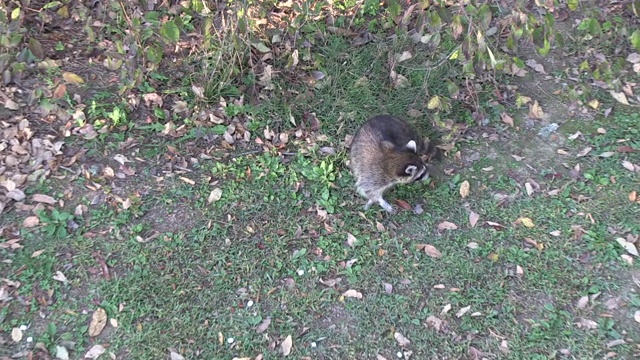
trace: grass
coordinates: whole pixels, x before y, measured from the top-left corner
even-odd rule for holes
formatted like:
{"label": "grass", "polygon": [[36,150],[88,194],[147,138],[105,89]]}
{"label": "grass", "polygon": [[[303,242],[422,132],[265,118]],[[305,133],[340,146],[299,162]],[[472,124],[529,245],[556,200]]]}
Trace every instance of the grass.
{"label": "grass", "polygon": [[[446,92],[447,67],[427,70],[428,52],[420,52],[395,70],[410,81],[402,90],[390,86],[387,57],[409,46],[406,40],[378,41],[356,48],[339,36],[327,35],[314,53],[326,78],[314,83],[276,77],[272,93],[258,105],[233,109],[251,118],[254,133],[260,134],[266,125],[279,132],[292,130],[291,116],[299,123],[307,112],[315,112],[322,126],[309,139],[287,147],[288,153],[239,151],[232,157],[204,151],[213,144],[194,132],[177,139],[157,136],[163,128],[143,127],[133,111],[110,133],[89,141],[69,140],[68,145],[88,149],[86,165],[92,176],[79,176],[72,182],[50,180],[28,190],[28,194],[47,193],[66,200],[61,210],[73,215],[77,205],[87,205],[87,211],[68,219],[47,212],[39,217],[45,225],[29,229],[19,226],[27,214],[15,212],[0,221],[7,231],[0,235],[0,242],[20,236],[21,250],[0,249],[2,277],[20,284],[0,310],[0,336],[8,339],[13,328],[28,324],[25,334],[55,355],[56,346],[64,346],[78,359],[97,343],[119,358],[148,359],[167,357],[168,348],[188,358],[223,359],[278,355],[281,343],[291,334],[294,357],[342,359],[396,358],[398,352],[410,351],[413,359],[460,359],[476,351],[508,359],[599,358],[614,350],[619,358],[634,358],[640,334],[632,314],[640,308],[640,297],[631,287],[639,266],[626,264],[615,238],[640,233],[638,204],[628,200],[628,194],[638,188],[638,176],[619,165],[623,159],[639,164],[638,153],[618,153],[619,140],[638,150],[638,115],[620,113],[588,125],[607,129],[606,134],[588,133],[561,146],[573,156],[559,157],[553,145],[535,138],[535,131],[497,131],[499,140],[488,144],[480,131],[471,131],[457,147],[462,152],[438,165],[431,183],[398,188],[386,196],[424,207],[421,215],[406,210],[389,217],[376,208],[363,212],[364,200],[356,195],[341,141],[371,114],[387,112],[405,117],[411,109],[424,113],[412,120],[433,135],[427,104],[432,96]],[[135,174],[117,180],[102,176],[105,165],[121,171],[113,156],[126,155]],[[90,338],[87,333],[92,313],[101,306],[111,321],[100,336]],[[95,117],[108,117],[114,106],[127,107],[101,98]],[[27,342],[9,343],[0,356],[8,356],[32,347]],[[441,258],[431,258],[415,245],[428,243],[440,250]],[[461,199],[459,189],[465,179],[472,186],[469,197]],[[132,149],[121,149],[119,145],[132,136],[139,144]],[[401,333],[412,342],[402,350],[394,334]],[[468,223],[470,210],[481,215],[475,228]],[[529,197],[524,183],[534,182],[541,186]],[[455,231],[438,229],[443,220],[457,224]],[[221,189],[221,197],[210,204],[207,200],[214,188]],[[594,148],[585,159],[574,156],[587,145]],[[448,114],[462,121],[469,117],[462,109]],[[343,296],[350,289],[362,293],[362,300]],[[618,298],[626,305],[607,307],[607,300]],[[582,309],[576,304],[585,295],[592,300]],[[219,83],[209,90],[217,95],[226,89]],[[335,154],[323,154],[322,146],[333,146]],[[517,220],[524,217],[533,220],[530,228]],[[626,342],[609,349],[609,342],[622,339]],[[513,154],[527,155],[523,161],[514,160]],[[613,150],[611,158],[595,156]],[[255,330],[270,320],[265,332]],[[570,176],[579,163],[579,176]],[[358,241],[349,246],[349,233]],[[60,281],[59,271],[68,281]]]}

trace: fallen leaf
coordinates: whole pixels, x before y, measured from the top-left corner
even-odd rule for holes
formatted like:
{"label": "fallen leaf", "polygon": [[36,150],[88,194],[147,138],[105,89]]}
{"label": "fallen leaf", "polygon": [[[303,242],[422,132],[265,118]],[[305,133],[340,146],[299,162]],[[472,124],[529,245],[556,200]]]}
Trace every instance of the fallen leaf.
{"label": "fallen leaf", "polygon": [[639,310],[634,313],[634,320],[639,323],[640,323],[640,310]]}
{"label": "fallen leaf", "polygon": [[622,145],[617,148],[616,151],[622,153],[631,153],[636,151],[635,149],[630,146],[626,145]]}
{"label": "fallen leaf", "polygon": [[611,89],[610,94],[616,101],[617,101],[625,105],[629,105],[626,95],[625,96],[624,92],[616,92],[612,90]]}
{"label": "fallen leaf", "polygon": [[598,157],[604,158],[608,158],[616,154],[614,153],[616,152],[610,151],[606,151],[608,152],[604,152],[598,155]]}
{"label": "fallen leaf", "polygon": [[588,329],[592,330],[597,328],[598,326],[598,324],[594,321],[589,319],[585,319],[583,318],[578,322],[575,324],[579,327],[578,328]]}
{"label": "fallen leaf", "polygon": [[55,204],[56,202],[56,200],[52,197],[47,195],[41,194],[34,194],[32,197],[32,201],[34,202],[45,203],[51,205]]}
{"label": "fallen leaf", "polygon": [[590,153],[592,151],[592,147],[586,147],[575,156],[578,157],[583,157]]}
{"label": "fallen leaf", "polygon": [[634,243],[630,242],[623,238],[619,237],[620,238],[616,238],[616,242],[617,242],[630,254],[635,256],[639,256],[638,250],[635,245]]}
{"label": "fallen leaf", "polygon": [[526,61],[525,64],[533,69],[537,72],[542,74],[546,74],[546,73],[542,64],[538,63],[535,59],[530,59]]}
{"label": "fallen leaf", "polygon": [[568,139],[573,140],[577,139],[579,136],[584,135],[579,131],[577,131],[577,132],[569,136],[568,135]]}
{"label": "fallen leaf", "polygon": [[23,336],[22,330],[18,327],[14,327],[12,330],[11,335],[12,340],[17,343],[18,342],[19,342],[22,340]]}
{"label": "fallen leaf", "polygon": [[93,313],[91,322],[89,326],[89,336],[92,337],[98,336],[102,331],[106,325],[107,319],[107,315],[105,309],[99,308]]}
{"label": "fallen leaf", "polygon": [[345,297],[351,297],[359,299],[362,299],[363,297],[362,293],[352,289],[350,289],[348,290],[342,294]]}
{"label": "fallen leaf", "polygon": [[621,345],[626,344],[626,341],[623,339],[616,339],[618,340],[613,340],[607,343],[607,347],[609,347],[609,348]]}
{"label": "fallen leaf", "polygon": [[184,356],[172,350],[170,350],[170,360],[185,360]]}
{"label": "fallen leaf", "polygon": [[67,360],[71,359],[69,357],[68,351],[64,346],[60,346],[58,345],[57,344],[55,353],[56,359],[63,360]]}
{"label": "fallen leaf", "polygon": [[515,155],[510,155],[518,162],[519,162],[524,159],[526,158],[524,157],[523,157]]}
{"label": "fallen leaf", "polygon": [[555,237],[557,237],[561,235],[561,231],[557,230],[555,230],[549,233],[549,234]]}
{"label": "fallen leaf", "polygon": [[385,293],[390,294],[392,293],[393,289],[393,288],[392,284],[387,283],[383,283],[383,288],[384,286]]}
{"label": "fallen leaf", "polygon": [[61,282],[66,284],[68,281],[68,280],[64,274],[60,271],[57,271],[55,275],[54,274],[53,279]]}
{"label": "fallen leaf", "polygon": [[467,244],[467,247],[473,250],[473,249],[477,249],[479,246],[479,244],[475,242],[471,242]]}
{"label": "fallen leaf", "polygon": [[529,228],[533,228],[535,226],[533,222],[530,218],[526,217],[521,217],[516,220],[516,223],[522,223],[525,227]]}
{"label": "fallen leaf", "polygon": [[380,232],[385,232],[386,230],[383,224],[378,221],[376,221],[376,229]]}
{"label": "fallen leaf", "polygon": [[456,313],[456,317],[460,318],[461,317],[465,314],[470,310],[471,306],[470,305],[462,308]]}
{"label": "fallen leaf", "polygon": [[637,197],[637,191],[633,191],[629,193],[628,197],[629,201],[634,202],[636,201]]}
{"label": "fallen leaf", "polygon": [[395,54],[395,58],[397,62],[402,62],[412,58],[412,55],[410,51],[405,51],[401,54]]}
{"label": "fallen leaf", "polygon": [[532,186],[529,182],[526,182],[525,185],[525,189],[528,196],[531,196],[533,194],[534,190]]}
{"label": "fallen leaf", "polygon": [[222,191],[220,188],[216,187],[210,193],[207,199],[207,202],[210,204],[214,202],[216,202],[220,200],[222,195]]}
{"label": "fallen leaf", "polygon": [[401,199],[396,199],[395,202],[399,207],[405,210],[411,210],[412,208],[412,206],[407,202]]}
{"label": "fallen leaf", "polygon": [[487,256],[487,257],[489,260],[494,261],[494,262],[499,260],[499,255],[495,253],[492,253]]}
{"label": "fallen leaf", "polygon": [[287,356],[291,353],[292,346],[293,344],[291,335],[288,335],[282,343],[281,346],[282,355]]}
{"label": "fallen leaf", "polygon": [[472,228],[475,227],[479,219],[479,214],[473,211],[470,211],[469,215],[469,219],[470,225]]}
{"label": "fallen leaf", "polygon": [[544,113],[541,107],[536,100],[533,104],[529,104],[529,116],[534,118],[537,119],[541,119],[544,117]]}
{"label": "fallen leaf", "polygon": [[348,246],[352,247],[352,249],[357,241],[357,240],[354,235],[350,234],[352,233],[347,233],[347,242]]}
{"label": "fallen leaf", "polygon": [[623,167],[627,170],[633,172],[635,171],[635,166],[630,162],[626,160],[623,160],[622,163]]}
{"label": "fallen leaf", "polygon": [[39,223],[40,222],[38,217],[34,216],[30,216],[26,218],[25,218],[23,222],[23,227],[28,228],[30,228],[38,225]]}
{"label": "fallen leaf", "polygon": [[582,296],[578,301],[576,305],[577,308],[579,309],[583,309],[588,305],[589,297],[587,296]]}
{"label": "fallen leaf", "polygon": [[517,265],[516,268],[516,274],[519,275],[523,275],[524,273],[523,268],[521,266]]}
{"label": "fallen leaf", "polygon": [[37,250],[39,251],[34,251],[31,256],[31,258],[34,258],[39,256],[45,251],[43,250]]}
{"label": "fallen leaf", "polygon": [[500,115],[502,122],[510,126],[510,127],[514,127],[514,119],[506,113],[504,112],[500,114]]}
{"label": "fallen leaf", "polygon": [[440,314],[440,315],[444,315],[450,311],[452,307],[451,304],[448,304],[444,306]]}
{"label": "fallen leaf", "polygon": [[596,99],[594,99],[590,101],[589,100],[588,104],[592,109],[597,110],[599,108],[600,104],[598,100]]}
{"label": "fallen leaf", "polygon": [[74,73],[70,72],[64,72],[62,75],[65,81],[66,81],[73,84],[80,84],[84,83],[84,81],[81,77]]}
{"label": "fallen leaf", "polygon": [[440,252],[434,246],[427,244],[417,244],[416,247],[419,251],[425,250],[423,251],[429,256],[435,258],[439,258],[442,256]]}
{"label": "fallen leaf", "polygon": [[95,345],[85,354],[84,358],[87,359],[96,359],[106,351],[106,349],[101,345]]}
{"label": "fallen leaf", "polygon": [[410,340],[409,340],[399,332],[395,332],[394,335],[394,337],[398,343],[400,347],[405,348],[409,346],[410,344]]}
{"label": "fallen leaf", "polygon": [[260,334],[267,330],[271,322],[271,317],[268,317],[262,321],[258,326],[256,329],[256,333]]}
{"label": "fallen leaf", "polygon": [[621,257],[628,265],[633,265],[633,258],[627,254],[622,254]]}
{"label": "fallen leaf", "polygon": [[459,227],[453,223],[448,221],[444,221],[439,224],[438,225],[438,229],[441,230],[455,230]]}
{"label": "fallen leaf", "polygon": [[459,191],[462,198],[466,198],[469,194],[470,190],[470,186],[469,182],[465,180],[460,186],[460,190]]}

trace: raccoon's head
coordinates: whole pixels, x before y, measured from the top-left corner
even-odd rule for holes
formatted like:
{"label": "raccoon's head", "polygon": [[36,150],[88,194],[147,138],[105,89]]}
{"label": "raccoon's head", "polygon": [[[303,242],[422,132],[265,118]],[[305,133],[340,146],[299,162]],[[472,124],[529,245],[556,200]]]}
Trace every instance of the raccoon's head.
{"label": "raccoon's head", "polygon": [[416,141],[410,140],[408,143],[400,147],[390,148],[388,147],[392,144],[385,144],[390,151],[387,158],[391,166],[397,181],[401,183],[410,183],[427,179],[429,175],[428,169],[418,154]]}

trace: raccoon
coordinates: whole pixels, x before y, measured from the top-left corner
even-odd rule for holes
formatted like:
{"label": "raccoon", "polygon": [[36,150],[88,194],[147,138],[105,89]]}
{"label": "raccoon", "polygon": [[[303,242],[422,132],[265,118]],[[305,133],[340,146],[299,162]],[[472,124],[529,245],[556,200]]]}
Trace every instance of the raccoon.
{"label": "raccoon", "polygon": [[379,115],[370,119],[361,126],[353,137],[350,150],[350,168],[356,180],[356,187],[359,194],[368,199],[364,210],[369,209],[372,204],[376,202],[389,213],[394,213],[394,208],[382,197],[385,191],[397,184],[407,184],[426,179],[430,176],[428,170],[420,155],[428,155],[432,150],[431,142],[426,146],[422,137],[406,122],[398,118],[387,115]]}

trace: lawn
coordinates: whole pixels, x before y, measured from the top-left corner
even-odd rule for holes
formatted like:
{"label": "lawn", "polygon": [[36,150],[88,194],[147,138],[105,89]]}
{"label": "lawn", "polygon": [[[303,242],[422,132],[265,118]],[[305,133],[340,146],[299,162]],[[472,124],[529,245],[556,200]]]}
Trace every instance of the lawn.
{"label": "lawn", "polygon": [[[381,5],[370,1],[298,2],[277,6],[267,1],[245,8],[252,20],[245,35],[224,28],[231,9],[210,1],[211,17],[163,5],[151,10],[125,1],[92,7],[62,2],[32,4],[44,29],[30,16],[22,17],[25,51],[17,56],[12,72],[24,63],[30,69],[6,83],[0,121],[0,265],[0,359],[269,359],[286,357],[300,359],[632,359],[640,357],[640,273],[637,256],[640,231],[640,118],[633,95],[637,73],[623,71],[628,50],[620,28],[638,21],[624,12],[613,26],[618,32],[596,45],[573,20],[600,19],[584,6],[563,19],[568,35],[580,39],[541,57],[529,45],[516,54],[527,61],[527,75],[501,74],[471,78],[449,57],[458,44],[452,36],[417,41],[392,20],[395,0]],[[349,138],[368,117],[384,113],[404,117],[439,145],[444,155],[431,163],[432,177],[424,183],[395,188],[385,196],[399,211],[391,216],[376,206],[365,212],[347,164]],[[594,55],[590,45],[603,52],[612,67],[582,66]],[[605,90],[591,83],[615,77],[624,90]],[[180,40],[170,47],[151,42],[154,36],[172,39],[178,31]],[[289,15],[297,33],[280,24]],[[420,17],[402,5],[400,14]]]}

